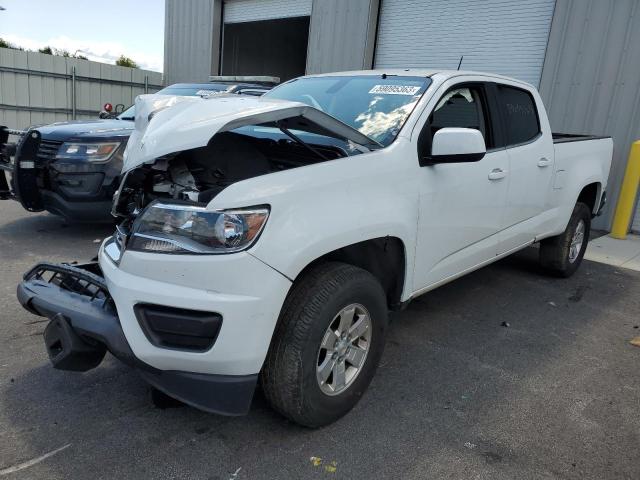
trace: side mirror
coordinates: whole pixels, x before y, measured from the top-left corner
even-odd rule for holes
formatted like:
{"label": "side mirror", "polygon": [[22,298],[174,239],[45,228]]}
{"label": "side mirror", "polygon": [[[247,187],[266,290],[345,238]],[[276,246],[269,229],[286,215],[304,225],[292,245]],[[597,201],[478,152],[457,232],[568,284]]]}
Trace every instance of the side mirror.
{"label": "side mirror", "polygon": [[431,152],[430,156],[421,160],[421,164],[451,163],[474,162],[481,160],[486,155],[486,147],[482,133],[478,129],[462,128],[454,128],[450,127],[438,130],[433,137]]}

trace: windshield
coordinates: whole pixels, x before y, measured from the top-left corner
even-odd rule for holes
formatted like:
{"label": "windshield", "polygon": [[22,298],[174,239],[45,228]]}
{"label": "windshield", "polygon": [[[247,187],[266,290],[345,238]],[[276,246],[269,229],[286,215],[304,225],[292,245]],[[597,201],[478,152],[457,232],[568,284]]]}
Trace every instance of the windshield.
{"label": "windshield", "polygon": [[264,97],[295,101],[307,104],[332,116],[385,146],[393,142],[418,101],[431,82],[429,78],[409,76],[383,76],[364,75],[360,76],[343,76],[309,77],[292,80],[266,93]]}
{"label": "windshield", "polygon": [[[190,96],[206,95],[211,92],[225,92],[229,87],[229,85],[221,84],[203,84],[199,85],[173,85],[156,92],[158,94],[167,95]],[[116,117],[121,120],[128,120],[132,121],[135,120],[135,106],[133,105]]]}

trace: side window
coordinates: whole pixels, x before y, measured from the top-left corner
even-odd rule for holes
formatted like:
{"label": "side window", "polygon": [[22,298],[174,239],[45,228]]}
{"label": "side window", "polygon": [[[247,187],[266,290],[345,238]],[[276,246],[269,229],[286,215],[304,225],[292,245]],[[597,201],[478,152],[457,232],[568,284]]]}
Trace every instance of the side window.
{"label": "side window", "polygon": [[455,87],[447,92],[439,101],[428,119],[419,136],[418,143],[419,152],[430,153],[433,136],[440,128],[452,127],[459,127],[476,129],[480,131],[484,137],[487,149],[493,148],[493,143],[490,124],[483,89],[473,85]]}
{"label": "side window", "polygon": [[540,132],[540,127],[538,115],[534,99],[528,91],[517,88],[501,85],[497,85],[498,95],[498,101],[503,112],[505,123],[507,147],[528,142],[534,139]]}

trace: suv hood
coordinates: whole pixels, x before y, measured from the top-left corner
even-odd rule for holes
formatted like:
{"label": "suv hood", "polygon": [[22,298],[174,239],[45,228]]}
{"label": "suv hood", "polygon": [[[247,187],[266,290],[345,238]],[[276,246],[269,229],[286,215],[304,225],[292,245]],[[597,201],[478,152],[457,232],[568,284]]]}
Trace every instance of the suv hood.
{"label": "suv hood", "polygon": [[66,122],[59,122],[36,128],[44,138],[65,141],[86,137],[90,138],[101,137],[128,136],[134,128],[134,122],[125,120],[105,119],[96,119],[94,120],[82,120]]}
{"label": "suv hood", "polygon": [[145,163],[150,163],[163,156],[190,149],[206,146],[212,137],[218,133],[232,130],[244,126],[281,121],[288,128],[302,130],[335,137],[357,144],[367,150],[381,148],[379,143],[322,111],[302,103],[267,98],[224,94],[206,98],[159,95],[142,95],[136,98],[136,113],[135,128],[128,143],[124,156],[123,173]]}

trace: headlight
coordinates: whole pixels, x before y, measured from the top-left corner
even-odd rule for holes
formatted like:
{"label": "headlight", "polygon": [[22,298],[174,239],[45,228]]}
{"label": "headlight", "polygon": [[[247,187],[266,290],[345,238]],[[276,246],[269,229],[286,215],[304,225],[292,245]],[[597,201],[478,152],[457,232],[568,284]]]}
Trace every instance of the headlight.
{"label": "headlight", "polygon": [[120,145],[120,142],[109,142],[107,143],[63,143],[57,153],[56,158],[63,159],[82,159],[97,163],[108,161],[116,151]]}
{"label": "headlight", "polygon": [[133,224],[131,236],[127,248],[132,250],[161,253],[186,254],[219,254],[237,252],[249,248],[255,241],[263,229],[269,214],[269,208],[263,207],[218,211],[211,211],[202,206],[174,203],[166,203],[156,200],[149,205]]}

